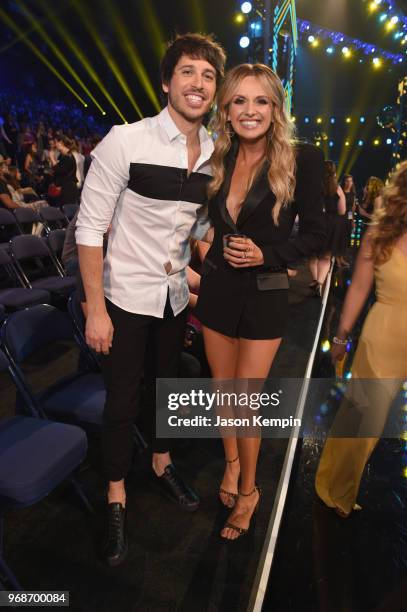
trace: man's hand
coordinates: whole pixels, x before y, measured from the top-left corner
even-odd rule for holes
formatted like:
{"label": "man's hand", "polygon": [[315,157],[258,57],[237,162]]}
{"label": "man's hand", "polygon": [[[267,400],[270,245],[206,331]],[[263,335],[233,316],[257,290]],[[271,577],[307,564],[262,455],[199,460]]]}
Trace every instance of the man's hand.
{"label": "man's hand", "polygon": [[102,313],[93,314],[89,313],[86,322],[86,341],[88,345],[98,353],[102,352],[105,355],[109,354],[109,350],[112,346],[112,342],[114,329],[110,318],[106,311]]}

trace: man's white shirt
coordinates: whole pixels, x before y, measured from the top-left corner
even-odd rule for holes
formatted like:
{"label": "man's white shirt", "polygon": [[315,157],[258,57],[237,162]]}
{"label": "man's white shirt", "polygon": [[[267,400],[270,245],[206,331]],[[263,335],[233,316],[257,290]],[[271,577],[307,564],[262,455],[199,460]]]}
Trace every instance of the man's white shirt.
{"label": "man's white shirt", "polygon": [[[206,187],[211,174],[209,160],[213,151],[213,143],[205,128],[201,127],[199,133],[201,153],[191,173],[188,177],[188,154],[185,135],[180,132],[166,107],[159,115],[134,123],[114,127],[92,152],[92,163],[84,184],[76,229],[76,244],[88,246],[103,246],[103,236],[111,224],[104,266],[104,290],[106,298],[122,309],[133,313],[163,317],[168,292],[174,315],[178,314],[187,306],[189,295],[185,270],[190,258],[189,237],[203,238],[210,226],[206,204]],[[165,267],[168,261],[172,266],[168,275]]]}

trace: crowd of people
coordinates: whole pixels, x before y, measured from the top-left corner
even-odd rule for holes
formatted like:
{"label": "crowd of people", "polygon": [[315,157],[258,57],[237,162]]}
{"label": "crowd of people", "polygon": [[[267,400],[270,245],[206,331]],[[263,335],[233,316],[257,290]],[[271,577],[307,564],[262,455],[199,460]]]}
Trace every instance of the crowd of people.
{"label": "crowd of people", "polygon": [[[46,121],[44,112],[33,123],[31,109],[22,121],[13,113],[4,113],[1,129],[3,156],[0,202],[7,207],[44,205],[40,198],[29,203],[24,200],[46,192],[49,200],[62,204],[76,202],[82,186],[81,207],[68,232],[80,265],[83,302],[86,306],[86,340],[100,356],[107,393],[102,442],[107,491],[107,533],[102,554],[108,565],[119,565],[127,554],[126,501],[125,481],[132,458],[132,426],[140,381],[177,377],[189,305],[203,334],[206,358],[214,380],[258,381],[247,389],[260,392],[289,324],[287,271],[299,261],[310,260],[312,294],[320,296],[334,255],[338,266],[347,266],[346,254],[356,212],[378,227],[365,235],[368,246],[362,248],[356,271],[356,290],[363,270],[369,273],[369,291],[375,274],[385,286],[389,275],[404,274],[402,253],[407,237],[405,178],[407,170],[404,164],[386,192],[380,179],[371,177],[359,198],[352,175],[345,175],[340,187],[333,161],[325,161],[319,148],[294,139],[294,126],[285,109],[285,93],[279,77],[263,64],[236,66],[224,75],[225,53],[213,37],[191,34],[175,38],[162,60],[161,77],[168,104],[159,115],[129,125],[115,126],[95,148],[97,138],[65,123],[63,108]],[[219,500],[231,511],[220,536],[231,541],[245,535],[262,496],[256,475],[260,436],[224,435],[225,468],[219,487]],[[171,441],[153,436],[152,477],[181,508],[192,511],[199,507],[199,498],[173,465]],[[357,485],[345,505],[334,497],[329,472],[339,455],[327,445],[318,474],[317,490],[324,502],[346,517],[356,504]],[[334,346],[345,346],[356,315],[348,316],[349,297]],[[215,143],[201,123],[217,97],[214,121]],[[352,448],[353,461],[363,468],[373,444]],[[195,272],[190,269],[190,237],[198,241]],[[397,351],[407,341],[405,326],[397,339]],[[377,319],[390,313],[376,308]],[[371,356],[364,354],[362,373]],[[297,218],[298,232],[292,233]]]}

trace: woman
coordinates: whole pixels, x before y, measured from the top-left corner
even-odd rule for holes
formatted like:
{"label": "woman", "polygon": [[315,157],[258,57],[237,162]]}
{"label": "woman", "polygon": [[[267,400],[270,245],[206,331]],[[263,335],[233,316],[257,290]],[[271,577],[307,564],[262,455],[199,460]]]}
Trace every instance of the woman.
{"label": "woman", "polygon": [[343,241],[341,250],[343,255],[337,257],[337,263],[339,267],[349,267],[349,263],[345,260],[344,256],[350,243],[350,237],[354,221],[353,221],[356,208],[356,189],[352,175],[344,175],[342,186],[346,202],[346,210],[345,215],[343,218],[343,228],[342,239]]}
{"label": "woman", "polygon": [[358,207],[358,211],[361,216],[362,224],[362,236],[372,221],[375,208],[380,202],[380,198],[384,185],[383,181],[379,178],[372,176],[368,180],[364,188],[362,200]]}
{"label": "woman", "polygon": [[32,187],[21,188],[21,174],[17,167],[11,166],[8,169],[6,176],[6,183],[13,201],[20,206],[31,208],[37,212],[43,207],[48,205],[47,201],[38,199],[30,202],[25,202],[24,195],[34,196],[39,197]]}
{"label": "woman", "polygon": [[24,180],[27,185],[35,189],[36,187],[43,178],[39,176],[40,170],[40,159],[38,153],[38,148],[36,142],[30,144],[27,150],[24,160]]}
{"label": "woman", "polygon": [[[363,410],[363,404],[358,403],[358,422],[367,423],[370,437],[331,437],[327,439],[320,461],[316,477],[316,491],[325,504],[334,509],[341,517],[346,517],[357,507],[356,500],[363,471],[383,429],[392,400],[400,387],[401,381],[407,377],[407,360],[406,356],[407,336],[407,162],[403,162],[384,191],[382,204],[377,207],[373,219],[373,225],[365,235],[357,258],[355,270],[344,304],[336,336],[333,340],[332,358],[334,363],[344,357],[349,334],[358,318],[375,282],[377,300],[366,318],[352,365],[353,397],[368,397]],[[349,401],[345,400],[341,407],[336,422],[345,421],[349,412]]]}
{"label": "woman", "polygon": [[[213,178],[209,185],[209,214],[214,227],[213,241],[203,265],[196,315],[202,323],[207,356],[213,379],[266,379],[287,326],[288,298],[287,264],[316,251],[324,240],[324,222],[321,191],[323,168],[322,153],[312,145],[295,146],[293,140],[293,125],[286,113],[284,88],[277,76],[268,66],[243,64],[232,69],[227,75],[218,95],[218,106],[214,126],[217,136],[213,158]],[[260,443],[260,438],[223,437],[226,466],[220,489],[220,500],[233,510],[221,534],[223,538],[234,539],[246,532],[261,494],[256,484],[256,466]],[[300,220],[300,230],[293,242],[289,239],[297,212]]]}
{"label": "woman", "polygon": [[325,166],[323,185],[324,199],[324,205],[326,214],[327,234],[326,243],[319,256],[310,260],[310,269],[313,280],[310,285],[316,296],[320,297],[322,294],[322,288],[329,271],[332,255],[337,256],[341,254],[343,240],[342,236],[343,232],[343,220],[346,210],[346,201],[342,188],[338,185],[336,173],[336,168],[334,162],[327,160]]}
{"label": "woman", "polygon": [[53,166],[53,179],[56,185],[62,189],[58,198],[58,205],[73,204],[77,203],[78,199],[78,194],[76,173],[77,169],[75,160],[71,152],[75,142],[63,135],[55,138],[55,145],[60,154],[58,161],[53,157],[49,157]]}

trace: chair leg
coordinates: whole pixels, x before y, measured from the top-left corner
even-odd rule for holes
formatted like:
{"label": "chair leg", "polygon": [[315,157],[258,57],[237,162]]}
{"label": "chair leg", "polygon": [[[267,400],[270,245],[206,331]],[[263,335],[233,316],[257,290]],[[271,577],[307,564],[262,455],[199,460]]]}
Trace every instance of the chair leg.
{"label": "chair leg", "polygon": [[82,501],[87,511],[91,514],[95,514],[95,511],[93,507],[83,489],[81,485],[78,481],[75,476],[72,475],[70,478],[70,482],[71,482],[76,492]]}
{"label": "chair leg", "polygon": [[0,574],[2,574],[12,588],[12,590],[23,591],[22,587],[19,583],[16,577],[6,563],[3,557],[3,545],[4,523],[4,517],[0,515]]}
{"label": "chair leg", "polygon": [[144,450],[148,448],[148,446],[138,427],[134,424],[133,425],[133,438],[136,449],[139,454],[143,453]]}

